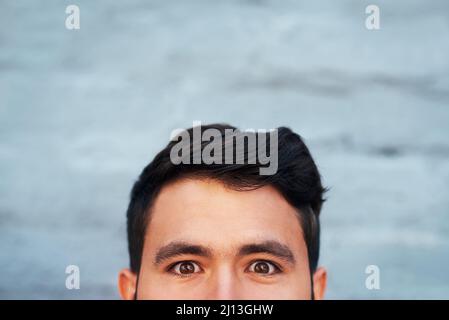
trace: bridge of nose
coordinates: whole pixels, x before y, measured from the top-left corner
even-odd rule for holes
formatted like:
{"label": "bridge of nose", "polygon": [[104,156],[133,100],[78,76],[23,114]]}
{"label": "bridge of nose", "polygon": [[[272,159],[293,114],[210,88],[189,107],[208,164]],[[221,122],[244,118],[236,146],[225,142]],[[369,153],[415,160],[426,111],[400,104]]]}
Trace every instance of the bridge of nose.
{"label": "bridge of nose", "polygon": [[213,299],[226,300],[230,300],[239,299],[240,293],[242,287],[241,278],[239,275],[238,271],[233,263],[229,262],[223,262],[225,263],[218,264],[211,273],[207,280],[208,294],[208,298]]}

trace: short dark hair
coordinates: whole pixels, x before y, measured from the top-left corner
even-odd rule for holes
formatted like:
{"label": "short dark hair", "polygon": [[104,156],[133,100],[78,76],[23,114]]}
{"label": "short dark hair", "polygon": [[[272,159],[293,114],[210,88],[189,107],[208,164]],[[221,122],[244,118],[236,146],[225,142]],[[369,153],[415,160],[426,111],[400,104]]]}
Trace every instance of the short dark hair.
{"label": "short dark hair", "polygon": [[[127,229],[131,271],[138,273],[140,269],[146,230],[151,212],[151,208],[162,187],[170,182],[182,178],[214,179],[235,190],[250,190],[269,185],[277,189],[290,204],[298,210],[298,216],[303,232],[304,240],[307,245],[310,270],[314,272],[318,264],[320,229],[319,216],[324,199],[323,195],[326,190],[322,185],[320,175],[316,165],[307,147],[299,135],[284,127],[278,127],[278,171],[272,175],[260,175],[259,169],[262,165],[258,161],[254,164],[173,164],[170,158],[171,149],[178,142],[170,141],[143,170],[131,191],[129,206],[127,212]],[[224,138],[226,129],[238,130],[234,127],[226,124],[201,125],[201,133],[208,129],[218,129]],[[201,142],[201,151],[209,143]],[[192,138],[193,127],[187,130]],[[246,157],[249,150],[245,147]],[[223,141],[223,151],[225,146]],[[269,150],[269,141],[267,145]]]}

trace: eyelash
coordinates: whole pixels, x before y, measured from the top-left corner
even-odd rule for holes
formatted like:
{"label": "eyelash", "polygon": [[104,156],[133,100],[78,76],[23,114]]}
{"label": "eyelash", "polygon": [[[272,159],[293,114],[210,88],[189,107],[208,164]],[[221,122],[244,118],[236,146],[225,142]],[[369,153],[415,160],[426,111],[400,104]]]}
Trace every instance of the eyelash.
{"label": "eyelash", "polygon": [[[166,271],[176,276],[183,278],[189,277],[193,274],[183,274],[175,272],[174,269],[177,266],[183,263],[191,263],[198,267],[202,272],[203,270],[197,262],[190,260],[183,260],[185,261],[180,261],[170,264],[166,269]],[[266,263],[270,265],[275,269],[273,273],[271,274],[266,275],[260,274],[262,276],[271,276],[283,272],[283,270],[278,264],[268,260],[258,259],[259,260],[254,260],[250,262],[248,267],[246,269],[245,267],[245,272],[250,272],[252,271],[247,271],[250,267],[256,263],[262,263],[260,262]]]}
{"label": "eyelash", "polygon": [[190,275],[192,274],[186,274],[176,273],[174,270],[175,267],[183,263],[191,263],[195,265],[202,271],[202,269],[197,262],[190,260],[182,260],[184,261],[179,261],[171,264],[166,268],[167,272],[168,272],[178,277],[184,278],[192,276]]}
{"label": "eyelash", "polygon": [[[260,259],[256,260],[251,261],[249,265],[245,270],[249,269],[251,266],[257,263],[262,263],[260,262],[266,263],[272,266],[274,269],[273,273],[265,275],[263,274],[259,274],[257,275],[264,276],[270,276],[284,272],[283,271],[283,269],[276,263],[272,261]],[[247,271],[250,272],[252,271]]]}

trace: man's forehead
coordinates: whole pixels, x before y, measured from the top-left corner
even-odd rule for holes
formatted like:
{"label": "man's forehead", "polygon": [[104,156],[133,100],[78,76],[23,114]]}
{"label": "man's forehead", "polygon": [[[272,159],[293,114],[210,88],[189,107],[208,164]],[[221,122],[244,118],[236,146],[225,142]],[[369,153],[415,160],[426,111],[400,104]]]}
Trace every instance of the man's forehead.
{"label": "man's forehead", "polygon": [[233,190],[216,181],[210,181],[183,179],[173,183],[162,189],[150,211],[151,221],[174,223],[180,223],[187,220],[189,224],[199,223],[203,219],[211,219],[219,223],[226,221],[240,223],[246,222],[256,226],[261,222],[268,221],[272,224],[277,223],[291,224],[294,220],[297,221],[298,215],[297,209],[291,206],[275,188],[270,186],[265,186],[258,189],[247,191]]}
{"label": "man's forehead", "polygon": [[262,199],[267,204],[274,203],[278,206],[282,203],[287,207],[291,207],[281,194],[272,186],[268,185],[257,188],[247,189],[239,189],[233,188],[216,179],[189,178],[187,177],[173,181],[163,187],[156,198],[154,206],[156,207],[160,204],[182,205],[189,203],[219,201],[225,198],[228,202],[233,199],[235,202],[244,200],[249,203],[253,201],[260,203]]}
{"label": "man's forehead", "polygon": [[[184,188],[182,193],[173,192],[173,188],[167,189],[163,201],[157,202],[151,211],[149,222],[146,229],[145,242],[149,241],[152,248],[159,247],[174,241],[186,241],[215,249],[220,252],[228,251],[232,252],[244,244],[273,240],[293,247],[303,239],[303,232],[298,218],[297,211],[282,199],[277,198],[278,194],[260,190],[248,191],[234,191],[225,195],[222,202],[213,199],[217,193],[222,191],[219,186],[213,185],[213,193],[208,193],[208,186],[194,185],[203,181],[185,181],[184,185],[179,187]],[[198,189],[190,194],[187,186],[191,186]],[[207,196],[198,191],[205,187]],[[200,198],[197,203],[193,198]],[[252,197],[250,200],[245,197]],[[238,195],[238,199],[233,198]]]}

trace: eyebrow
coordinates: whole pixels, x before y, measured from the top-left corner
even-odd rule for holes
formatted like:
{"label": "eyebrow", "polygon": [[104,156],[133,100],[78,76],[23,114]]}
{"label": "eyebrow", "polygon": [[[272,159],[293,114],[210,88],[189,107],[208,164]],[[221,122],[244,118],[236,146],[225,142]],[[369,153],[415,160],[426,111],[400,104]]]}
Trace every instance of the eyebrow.
{"label": "eyebrow", "polygon": [[295,263],[295,259],[293,254],[289,247],[277,241],[271,240],[270,241],[266,241],[259,243],[243,245],[239,251],[239,256],[241,256],[259,253],[265,253],[282,259],[289,263],[293,264]]}
{"label": "eyebrow", "polygon": [[[154,265],[159,265],[164,261],[173,257],[188,254],[200,256],[209,258],[212,257],[212,250],[209,248],[204,246],[182,241],[174,241],[158,249],[154,261]],[[265,242],[246,244],[240,247],[238,252],[238,256],[242,256],[259,253],[265,253],[282,259],[289,263],[293,264],[296,262],[293,254],[289,247],[277,241],[270,240]]]}
{"label": "eyebrow", "polygon": [[172,242],[162,247],[157,251],[154,262],[157,265],[170,258],[181,255],[188,254],[206,257],[211,257],[212,253],[210,249],[206,247],[199,245],[192,244],[187,242],[179,241],[175,241],[177,242]]}

